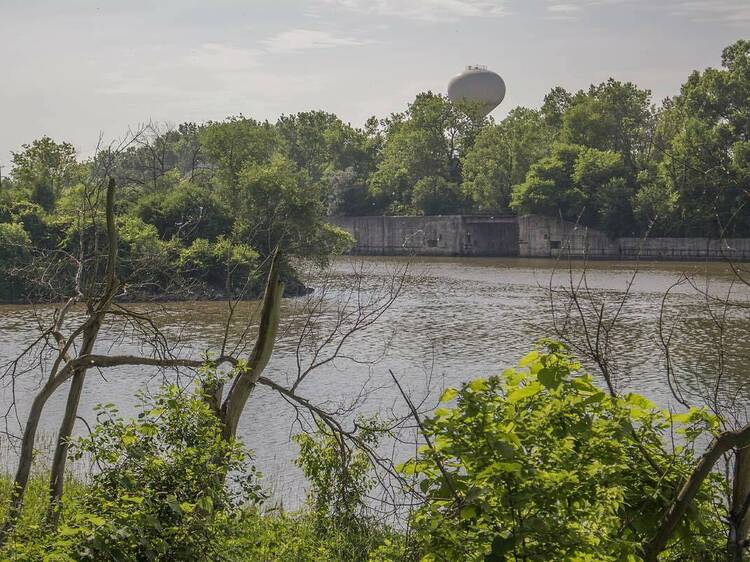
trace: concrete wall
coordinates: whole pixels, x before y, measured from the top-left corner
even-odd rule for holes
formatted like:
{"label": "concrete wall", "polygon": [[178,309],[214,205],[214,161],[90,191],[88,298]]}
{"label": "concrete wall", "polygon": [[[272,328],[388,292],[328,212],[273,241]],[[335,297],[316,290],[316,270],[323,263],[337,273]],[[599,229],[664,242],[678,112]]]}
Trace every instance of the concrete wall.
{"label": "concrete wall", "polygon": [[720,240],[705,238],[652,238],[644,240],[640,238],[619,238],[618,242],[619,246],[619,257],[626,259],[636,259],[639,255],[641,259],[668,260],[703,259],[727,259],[735,261],[750,261],[750,238],[740,238]]}
{"label": "concrete wall", "polygon": [[332,223],[345,229],[355,237],[356,244],[350,253],[364,255],[476,256],[573,257],[599,259],[650,259],[658,260],[727,259],[750,262],[750,239],[713,240],[706,238],[628,238],[610,239],[602,232],[556,218],[528,215],[518,217],[452,216],[408,217],[366,216],[362,217],[337,217],[330,219]]}
{"label": "concrete wall", "polygon": [[450,216],[416,216],[402,217],[380,216],[348,217],[335,217],[330,219],[332,223],[348,231],[356,239],[356,244],[350,253],[364,255],[412,255],[435,256],[518,256],[518,224],[515,217],[483,217],[452,215]]}
{"label": "concrete wall", "polygon": [[617,242],[609,239],[603,232],[556,218],[533,215],[525,215],[517,218],[519,226],[519,250],[518,255],[522,257],[555,257],[562,254],[571,257],[603,258],[616,256],[619,254]]}

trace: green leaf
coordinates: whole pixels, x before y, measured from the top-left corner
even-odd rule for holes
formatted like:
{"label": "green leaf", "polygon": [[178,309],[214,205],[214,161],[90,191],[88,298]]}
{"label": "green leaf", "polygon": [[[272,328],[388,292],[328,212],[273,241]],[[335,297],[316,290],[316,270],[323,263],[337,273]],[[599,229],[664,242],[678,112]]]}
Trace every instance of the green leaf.
{"label": "green leaf", "polygon": [[63,536],[72,536],[80,534],[82,531],[82,529],[76,527],[72,527],[65,525],[63,525],[59,528],[58,533]]}
{"label": "green leaf", "polygon": [[127,447],[134,445],[137,441],[137,437],[134,435],[129,433],[122,436],[122,444],[126,447]]}
{"label": "green leaf", "polygon": [[92,514],[88,514],[84,517],[91,523],[96,526],[101,526],[105,525],[106,521],[103,517],[97,516]]}
{"label": "green leaf", "polygon": [[489,385],[486,379],[475,379],[468,384],[468,388],[475,392],[481,392],[487,389]]}
{"label": "green leaf", "polygon": [[536,382],[532,382],[522,387],[517,389],[510,393],[507,398],[507,401],[512,404],[524,399],[531,397],[537,394],[542,391],[543,387],[540,383]]}
{"label": "green leaf", "polygon": [[195,509],[195,504],[188,502],[180,502],[179,506],[182,512],[187,513],[192,513]]}
{"label": "green leaf", "polygon": [[529,353],[522,358],[519,362],[519,367],[525,367],[532,363],[536,362],[539,358],[539,352],[535,350]]}
{"label": "green leaf", "polygon": [[448,402],[454,399],[458,395],[458,391],[454,388],[447,388],[442,394],[439,401],[442,403]]}
{"label": "green leaf", "polygon": [[464,506],[460,511],[459,518],[465,520],[469,519],[473,519],[477,515],[478,511],[476,507],[472,506]]}
{"label": "green leaf", "polygon": [[538,381],[547,388],[552,389],[556,389],[561,383],[566,372],[559,368],[551,367],[543,367],[537,374]]}
{"label": "green leaf", "polygon": [[171,508],[174,513],[178,514],[182,514],[182,511],[180,503],[177,500],[175,495],[171,494],[166,498],[167,505]]}
{"label": "green leaf", "polygon": [[654,403],[642,396],[634,393],[629,393],[625,398],[626,402],[631,405],[636,406],[645,410],[652,410],[656,409],[656,405]]}
{"label": "green leaf", "polygon": [[508,535],[504,536],[500,535],[496,535],[492,542],[491,550],[490,553],[485,556],[484,561],[487,562],[505,562],[507,554],[513,550],[515,543],[515,541],[512,535]]}
{"label": "green leaf", "polygon": [[606,398],[606,394],[602,391],[598,391],[593,394],[585,399],[580,403],[583,405],[588,405],[597,403],[601,402]]}

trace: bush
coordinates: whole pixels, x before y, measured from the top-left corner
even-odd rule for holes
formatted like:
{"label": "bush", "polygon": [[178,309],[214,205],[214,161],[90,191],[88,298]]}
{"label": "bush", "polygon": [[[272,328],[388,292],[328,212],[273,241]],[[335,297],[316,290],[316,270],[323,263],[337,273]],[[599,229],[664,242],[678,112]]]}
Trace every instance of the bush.
{"label": "bush", "polygon": [[14,222],[0,224],[0,302],[17,300],[25,290],[27,286],[19,270],[25,266],[31,250],[31,240],[28,233],[24,228],[23,224]]}
{"label": "bush", "polygon": [[227,279],[233,279],[241,288],[257,263],[258,253],[249,246],[241,243],[234,243],[222,236],[213,242],[200,238],[194,240],[190,246],[181,250],[179,254],[178,265],[186,275],[199,278],[212,287],[219,287],[223,289]]}
{"label": "bush", "polygon": [[[646,399],[634,394],[614,399],[599,390],[559,344],[548,343],[545,349],[528,354],[517,369],[507,369],[501,376],[475,380],[458,389],[446,389],[442,402],[457,401],[454,408],[439,408],[427,423],[427,434],[434,447],[423,447],[418,457],[401,466],[404,473],[418,477],[426,501],[411,519],[417,541],[414,550],[426,560],[637,560],[639,549],[695,464],[693,444],[718,429],[718,419],[697,408],[679,416],[658,409]],[[664,560],[720,560],[725,535],[714,505],[721,503],[723,480],[716,474],[705,483],[693,509],[681,525]],[[682,444],[669,452],[664,443],[672,431],[681,433]],[[394,560],[406,557],[402,544],[390,549]]]}
{"label": "bush", "polygon": [[[137,420],[123,421],[111,405],[99,407],[97,426],[90,436],[74,443],[74,457],[89,456],[99,469],[72,511],[67,510],[56,534],[39,535],[32,532],[23,540],[10,545],[9,551],[26,560],[58,560],[189,561],[235,559],[232,549],[237,523],[242,517],[244,506],[263,500],[254,469],[249,464],[249,453],[237,443],[222,441],[220,424],[201,392],[186,393],[174,386],[167,386],[162,393],[144,403]],[[225,486],[225,475],[230,475],[234,482]]]}
{"label": "bush", "polygon": [[[366,499],[376,482],[371,471],[372,465],[366,453],[358,448],[351,448],[344,440],[321,423],[316,435],[300,434],[294,438],[301,448],[297,461],[309,483],[308,502],[310,512],[308,517],[318,535],[328,537],[326,549],[334,560],[351,561],[367,560],[369,552],[381,542],[386,534],[384,526],[376,521],[366,503]],[[358,439],[370,447],[377,447],[377,424],[375,420],[369,421],[359,420]]]}

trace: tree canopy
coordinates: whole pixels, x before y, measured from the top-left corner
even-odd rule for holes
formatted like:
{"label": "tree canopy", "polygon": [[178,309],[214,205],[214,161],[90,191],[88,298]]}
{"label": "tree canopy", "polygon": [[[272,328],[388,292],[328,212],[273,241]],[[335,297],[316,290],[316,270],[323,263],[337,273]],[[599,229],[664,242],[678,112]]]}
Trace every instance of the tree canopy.
{"label": "tree canopy", "polygon": [[[539,110],[516,106],[498,123],[433,92],[420,93],[403,112],[369,120],[359,129],[328,112],[310,111],[281,116],[274,124],[238,115],[219,122],[185,123],[175,128],[148,127],[118,152],[116,160],[108,149],[90,158],[79,158],[73,145],[43,136],[13,154],[10,174],[0,189],[0,219],[6,264],[29,255],[18,241],[28,240],[29,246],[75,252],[82,226],[78,214],[89,182],[105,173],[117,180],[117,212],[153,238],[149,252],[159,256],[164,275],[184,274],[179,264],[193,263],[196,255],[227,255],[224,245],[248,247],[262,260],[278,245],[286,254],[324,258],[347,244],[347,236],[327,224],[329,215],[535,213],[580,221],[614,236],[652,234],[678,236],[750,236],[750,208],[745,204],[750,190],[750,41],[740,40],[724,48],[720,67],[692,72],[676,95],[655,107],[650,92],[632,83],[612,79],[572,93],[556,86],[546,95]],[[129,247],[134,252],[147,246],[136,244]]]}

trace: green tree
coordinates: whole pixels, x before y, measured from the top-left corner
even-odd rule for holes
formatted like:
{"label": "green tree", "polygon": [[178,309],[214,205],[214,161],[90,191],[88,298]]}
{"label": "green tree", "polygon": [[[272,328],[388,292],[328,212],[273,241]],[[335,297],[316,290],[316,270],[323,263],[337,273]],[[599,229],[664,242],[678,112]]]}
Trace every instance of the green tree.
{"label": "green tree", "polygon": [[562,117],[561,141],[582,145],[592,148],[617,152],[622,156],[625,164],[634,176],[650,156],[651,137],[655,118],[655,112],[651,104],[651,93],[647,90],[642,90],[632,83],[624,83],[610,79],[598,85],[592,85],[587,93],[579,92],[575,95]]}
{"label": "green tree", "polygon": [[22,280],[23,276],[15,274],[15,269],[24,267],[30,255],[32,248],[32,240],[22,224],[17,222],[0,222],[0,261],[3,275],[0,276],[0,302],[18,300],[23,296],[24,284]]}
{"label": "green tree", "polygon": [[387,212],[398,213],[414,212],[413,190],[418,181],[426,177],[441,177],[457,185],[461,180],[461,157],[469,151],[485,121],[475,116],[464,108],[453,104],[442,96],[429,92],[418,95],[405,114],[392,115],[386,125],[386,139],[383,147],[382,158],[377,169],[369,178],[369,185],[374,197],[387,201]]}
{"label": "green tree", "polygon": [[158,230],[161,236],[168,239],[174,236],[188,242],[200,237],[213,239],[222,234],[228,233],[231,222],[229,209],[208,186],[186,180],[168,188],[166,192],[152,193],[142,196],[135,204],[134,213],[147,223],[154,225]]}
{"label": "green tree", "polygon": [[283,140],[277,129],[268,122],[260,122],[241,116],[227,118],[224,122],[213,122],[206,125],[200,130],[200,141],[207,158],[214,168],[219,181],[228,188],[236,184],[240,174],[245,166],[269,163],[274,155],[283,151]]}
{"label": "green tree", "polygon": [[277,120],[276,127],[284,141],[287,156],[300,170],[304,170],[314,182],[320,182],[332,159],[327,134],[329,130],[337,124],[341,125],[340,120],[335,115],[321,111],[309,111],[287,116],[283,115]]}
{"label": "green tree", "polygon": [[45,135],[29,144],[22,145],[22,151],[12,153],[12,164],[11,175],[17,186],[27,192],[31,201],[50,211],[63,189],[73,181],[78,170],[75,148],[69,142],[58,143]]}
{"label": "green tree", "polygon": [[366,182],[350,167],[343,170],[338,170],[328,173],[326,178],[328,183],[328,214],[333,216],[342,215],[371,215],[376,208],[370,198]]}
{"label": "green tree", "polygon": [[568,145],[558,144],[553,147],[551,154],[531,166],[524,182],[515,186],[512,193],[511,208],[520,214],[535,213],[550,216],[561,216],[566,219],[575,219],[582,211],[586,201],[586,194],[579,189],[573,182],[572,178],[576,161],[583,148],[575,145]]}
{"label": "green tree", "polygon": [[462,209],[463,205],[462,197],[458,184],[439,176],[426,176],[418,180],[414,186],[412,197],[412,203],[414,208],[418,213],[426,215],[436,215],[456,213]]}
{"label": "green tree", "polygon": [[557,132],[562,126],[564,114],[570,106],[573,100],[573,96],[568,91],[558,85],[552,89],[544,98],[541,112],[546,124]]}
{"label": "green tree", "polygon": [[552,149],[552,153],[532,166],[524,182],[514,187],[511,207],[520,213],[535,213],[550,216],[559,216],[567,220],[580,220],[587,226],[604,228],[611,236],[623,235],[632,231],[632,199],[635,191],[627,179],[627,169],[620,154],[612,151],[604,151],[577,145],[556,144]]}
{"label": "green tree", "polygon": [[324,259],[331,254],[341,251],[350,241],[350,237],[342,231],[328,224],[325,218],[325,210],[320,191],[305,173],[297,171],[293,163],[281,154],[275,154],[268,163],[245,165],[237,179],[237,183],[230,188],[223,187],[221,191],[226,202],[234,208],[235,221],[232,234],[236,240],[247,242],[263,256],[269,256],[278,245],[287,255],[300,255]]}
{"label": "green tree", "polygon": [[659,164],[659,171],[668,191],[676,197],[676,213],[682,233],[689,234],[742,236],[750,234],[750,210],[745,203],[750,184],[747,171],[747,144],[750,139],[750,42],[743,40],[728,46],[723,52],[721,69],[709,68],[702,72],[694,72],[682,87],[681,92],[674,100],[663,118],[670,121],[672,133],[658,145],[664,155]]}
{"label": "green tree", "polygon": [[311,111],[280,117],[276,126],[284,140],[286,156],[296,165],[299,170],[306,173],[315,189],[319,189],[324,200],[328,201],[330,212],[336,214],[366,214],[371,211],[368,207],[367,194],[362,192],[362,186],[366,185],[367,178],[376,163],[378,146],[371,139],[365,131],[353,128],[332,114],[319,111]]}
{"label": "green tree", "polygon": [[548,154],[552,143],[553,131],[545,122],[541,113],[527,108],[519,107],[512,110],[500,124],[483,128],[463,160],[463,177],[462,192],[471,199],[480,211],[503,211],[509,209],[512,187],[524,181],[530,166]]}

